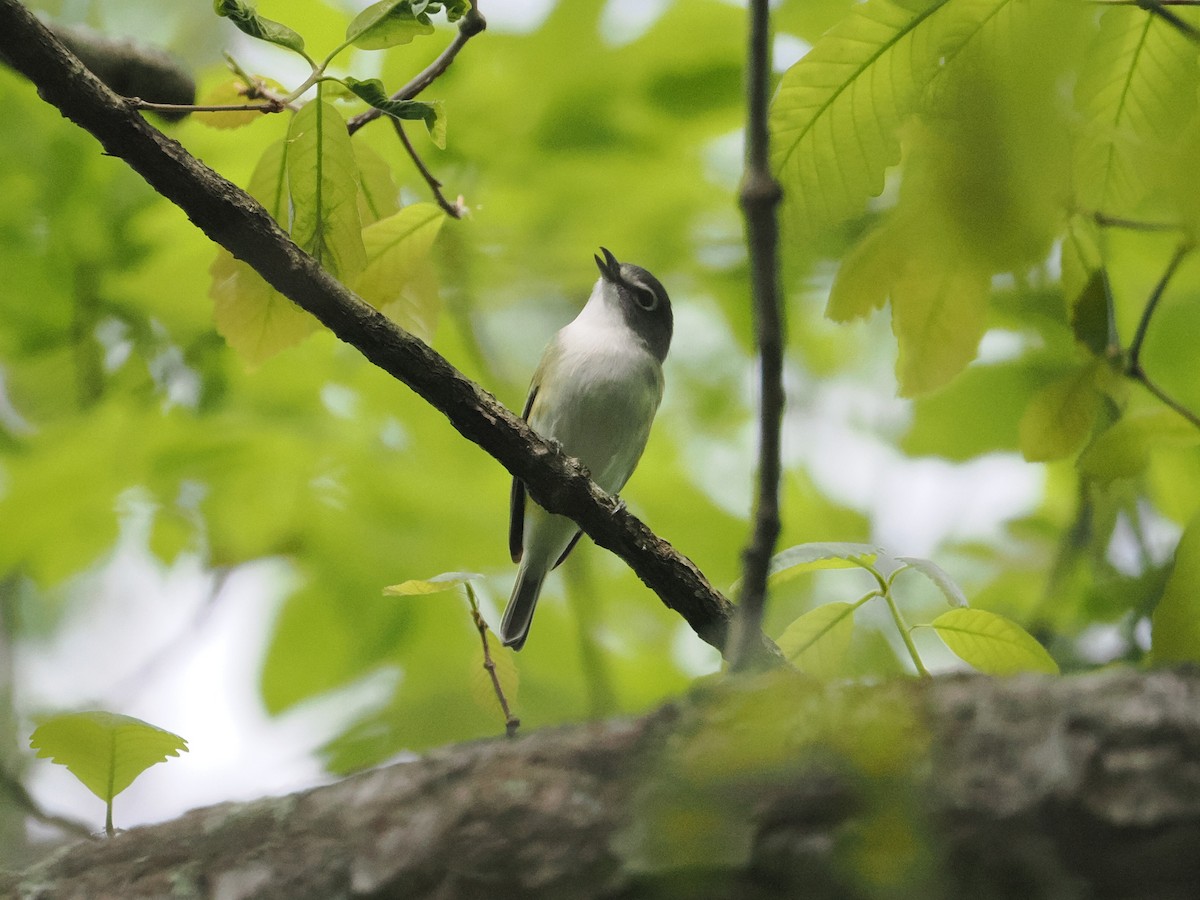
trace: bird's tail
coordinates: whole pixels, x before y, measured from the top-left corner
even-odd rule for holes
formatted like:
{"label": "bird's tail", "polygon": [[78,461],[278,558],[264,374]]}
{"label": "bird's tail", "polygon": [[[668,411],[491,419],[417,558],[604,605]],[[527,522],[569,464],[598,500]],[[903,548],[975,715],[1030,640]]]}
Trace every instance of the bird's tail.
{"label": "bird's tail", "polygon": [[500,629],[501,642],[517,652],[522,648],[527,638],[534,612],[546,573],[542,571],[534,571],[522,565],[519,570],[510,600],[505,610]]}

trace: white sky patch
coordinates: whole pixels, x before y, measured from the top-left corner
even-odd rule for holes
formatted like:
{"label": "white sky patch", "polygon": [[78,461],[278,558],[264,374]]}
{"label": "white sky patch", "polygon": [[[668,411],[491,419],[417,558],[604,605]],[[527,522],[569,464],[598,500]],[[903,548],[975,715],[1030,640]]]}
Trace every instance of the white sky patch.
{"label": "white sky patch", "polygon": [[672,0],[609,0],[601,16],[600,29],[602,39],[611,46],[619,47],[634,42],[646,34],[661,17],[671,4]]}
{"label": "white sky patch", "polygon": [[784,72],[806,55],[812,48],[811,44],[799,37],[781,32],[774,37],[772,49],[772,68],[777,73]]}

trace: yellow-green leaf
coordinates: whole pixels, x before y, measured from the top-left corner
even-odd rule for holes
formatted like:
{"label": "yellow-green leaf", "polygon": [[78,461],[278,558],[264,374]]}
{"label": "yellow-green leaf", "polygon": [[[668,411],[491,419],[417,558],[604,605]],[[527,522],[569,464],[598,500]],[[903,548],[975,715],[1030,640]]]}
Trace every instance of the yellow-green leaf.
{"label": "yellow-green leaf", "polygon": [[212,284],[209,291],[214,301],[214,319],[217,330],[231,347],[236,350],[250,366],[257,366],[276,353],[298,343],[318,328],[319,322],[269,285],[248,265],[222,249],[210,269]]}
{"label": "yellow-green leaf", "polygon": [[922,253],[908,260],[891,286],[892,324],[899,348],[896,369],[900,395],[910,397],[931,391],[946,384],[974,358],[984,332],[991,275],[963,258],[954,258],[952,249],[946,247],[946,254],[940,258]]}
{"label": "yellow-green leaf", "polygon": [[347,282],[363,269],[366,263],[358,205],[359,177],[352,144],[343,118],[333,104],[317,99],[305,105],[294,117],[289,131],[287,159],[288,187],[292,204],[291,238],[336,277]]}
{"label": "yellow-green leaf", "polygon": [[399,209],[398,192],[389,163],[368,145],[362,142],[356,142],[353,147],[359,174],[359,213],[361,222],[366,226],[396,213]]}
{"label": "yellow-green leaf", "polygon": [[1087,366],[1081,370],[1054,381],[1037,391],[1031,398],[1022,417],[1019,427],[1020,448],[1026,460],[1033,462],[1051,461],[1066,458],[1078,450],[1091,433],[1100,405],[1100,395],[1096,389],[1092,366]]}
{"label": "yellow-green leaf", "polygon": [[89,711],[60,715],[43,721],[31,735],[30,747],[38,751],[37,756],[65,766],[91,791],[103,801],[109,802],[126,788],[147,768],[187,750],[187,741],[181,737],[135,718],[103,711]]}
{"label": "yellow-green leaf", "polygon": [[1023,672],[1058,673],[1058,666],[1042,645],[1018,624],[1000,615],[979,609],[958,608],[942,613],[930,625],[955,654],[981,672],[994,675],[1007,675]]}
{"label": "yellow-green leaf", "polygon": [[1176,549],[1173,567],[1161,597],[1152,615],[1151,642],[1151,655],[1156,663],[1200,662],[1200,516],[1196,516],[1186,527]]}
{"label": "yellow-green leaf", "polygon": [[478,573],[456,572],[440,574],[425,580],[414,579],[386,587],[383,592],[385,596],[418,596],[444,592],[473,581],[479,580],[484,577]]}
{"label": "yellow-green leaf", "polygon": [[784,186],[786,201],[802,234],[825,229],[860,211],[868,197],[881,193],[886,168],[900,160],[900,144],[896,132],[901,123],[914,110],[929,82],[1009,0],[982,0],[952,3],[947,0],[867,0],[831,29],[783,77],[772,104],[773,164]]}
{"label": "yellow-green leaf", "polygon": [[831,678],[843,672],[845,659],[853,634],[855,604],[838,601],[818,606],[793,621],[780,636],[777,643],[784,656],[799,670],[821,678]]}
{"label": "yellow-green leaf", "polygon": [[886,303],[893,276],[903,264],[906,250],[890,228],[885,226],[869,232],[842,260],[832,286],[826,309],[826,316],[835,322],[847,322],[855,318],[866,317]]}
{"label": "yellow-green leaf", "polygon": [[1076,144],[1075,177],[1076,202],[1082,209],[1102,211],[1112,215],[1129,215],[1147,190],[1142,166],[1167,146],[1195,114],[1200,73],[1197,67],[1195,45],[1190,37],[1164,19],[1131,7],[1108,10],[1101,19],[1100,28],[1076,85],[1076,99],[1084,118]]}
{"label": "yellow-green leaf", "polygon": [[372,224],[362,231],[368,264],[354,283],[354,290],[365,300],[380,309],[405,329],[426,341],[432,338],[440,310],[440,300],[430,254],[431,248],[446,218],[444,213],[432,202],[409,205],[393,215]]}
{"label": "yellow-green leaf", "polygon": [[1188,447],[1200,444],[1200,432],[1175,411],[1159,409],[1127,415],[1096,437],[1081,455],[1078,464],[1080,471],[1087,476],[1103,481],[1135,476],[1144,470],[1148,463],[1151,452],[1157,447]]}
{"label": "yellow-green leaf", "polygon": [[349,23],[345,38],[361,49],[369,50],[384,49],[409,43],[417,36],[432,34],[435,29],[426,13],[414,14],[410,0],[380,0],[365,9]]}
{"label": "yellow-green leaf", "polygon": [[[318,328],[317,321],[269,285],[248,265],[222,248],[210,268],[211,281],[210,294],[214,302],[214,323],[219,334],[252,366],[260,364],[276,353],[299,342]],[[288,218],[287,142],[279,141],[266,149],[255,168],[246,190],[282,225],[287,226]]]}

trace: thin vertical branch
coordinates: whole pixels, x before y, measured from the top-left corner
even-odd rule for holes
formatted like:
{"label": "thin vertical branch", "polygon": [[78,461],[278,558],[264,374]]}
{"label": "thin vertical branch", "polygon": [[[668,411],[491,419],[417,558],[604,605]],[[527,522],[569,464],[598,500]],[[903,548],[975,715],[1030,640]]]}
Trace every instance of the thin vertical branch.
{"label": "thin vertical branch", "polygon": [[783,408],[782,364],[784,325],[779,292],[777,208],[783,193],[770,171],[767,118],[770,69],[770,14],[767,0],[751,0],[749,7],[749,41],[747,63],[746,167],[739,199],[745,217],[760,368],[760,421],[758,474],[753,533],[743,555],[744,570],[739,610],[733,634],[732,670],[748,669],[761,641],[761,626],[765,604],[768,567],[779,532],[780,433]]}
{"label": "thin vertical branch", "polygon": [[506,737],[515,737],[520,726],[520,719],[513,715],[498,674],[496,665],[491,656],[489,642],[487,636],[489,629],[480,612],[473,588],[469,582],[464,584],[471,609],[472,617],[481,640],[483,659],[483,667],[488,675],[505,720]]}

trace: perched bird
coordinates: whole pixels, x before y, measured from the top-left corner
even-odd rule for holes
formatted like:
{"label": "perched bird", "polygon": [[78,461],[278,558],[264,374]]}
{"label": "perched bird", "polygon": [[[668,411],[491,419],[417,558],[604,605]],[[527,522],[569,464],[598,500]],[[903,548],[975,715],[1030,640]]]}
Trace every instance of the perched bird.
{"label": "perched bird", "polygon": [[[662,365],[669,349],[673,328],[671,305],[663,285],[643,267],[620,263],[608,249],[601,248],[604,258],[594,257],[601,273],[583,310],[550,341],[534,375],[522,416],[541,437],[559,444],[566,455],[576,458],[605,492],[616,493],[625,485],[642,455],[664,388]],[[525,484],[514,478],[511,495],[509,545],[513,561],[520,563],[513,591],[499,633],[504,644],[518,651],[524,645],[544,579],[569,553],[582,533],[571,519],[551,514],[527,500]]]}

